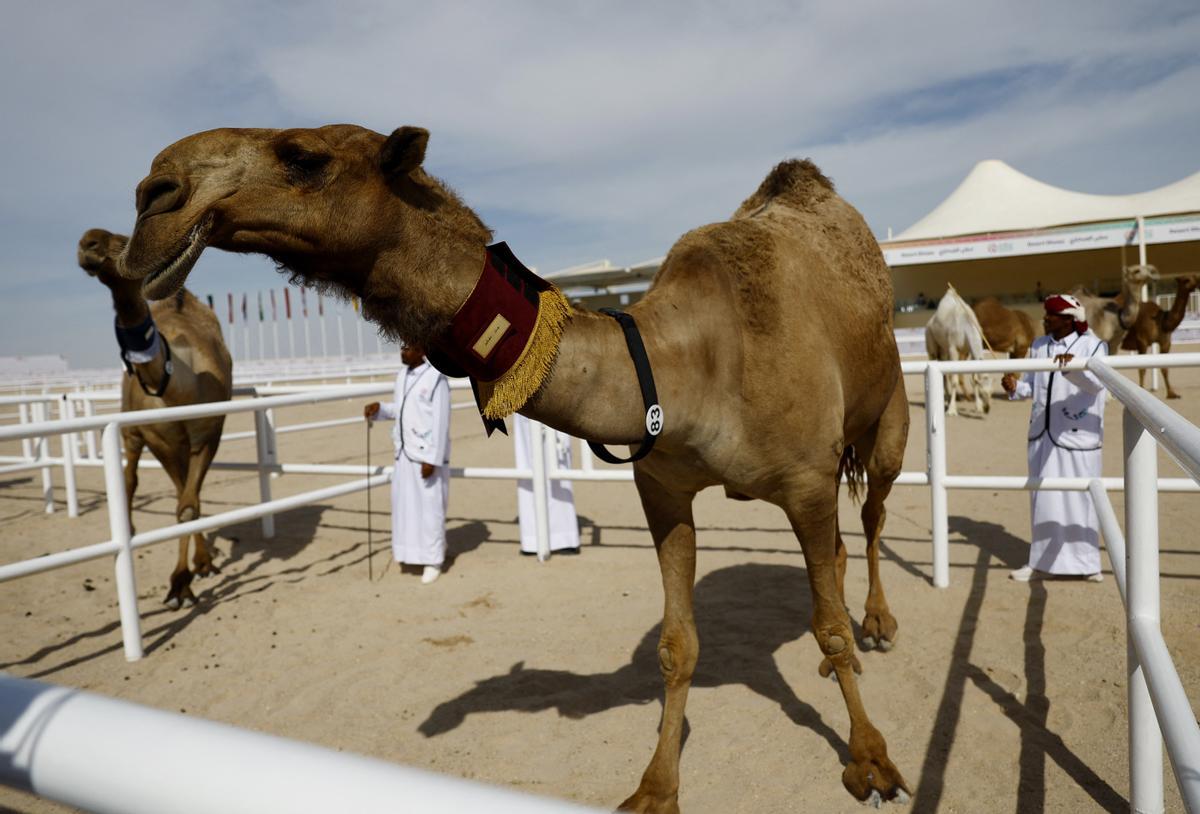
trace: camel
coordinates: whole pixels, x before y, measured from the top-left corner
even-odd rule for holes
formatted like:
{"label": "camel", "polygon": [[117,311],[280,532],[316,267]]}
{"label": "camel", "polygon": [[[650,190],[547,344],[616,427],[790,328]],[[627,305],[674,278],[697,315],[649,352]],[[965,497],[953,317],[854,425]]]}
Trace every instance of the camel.
{"label": "camel", "polygon": [[894,641],[896,628],[877,576],[885,498],[900,470],[908,430],[908,409],[892,327],[893,296],[889,272],[867,224],[810,161],[778,164],[729,220],[688,231],[672,247],[644,298],[627,310],[640,330],[659,401],[648,405],[621,323],[608,315],[572,307],[558,290],[526,270],[470,209],[422,167],[430,132],[406,125],[385,136],[350,124],[314,129],[218,129],[189,136],[161,151],[137,189],[137,222],[119,267],[151,297],[165,297],[182,285],[204,247],[266,254],[298,280],[363,302],[366,315],[392,335],[444,355],[443,368],[474,370],[482,416],[493,421],[515,411],[572,435],[604,444],[636,445],[654,439],[653,451],[633,464],[634,478],[658,557],[664,591],[664,613],[657,655],[666,691],[657,746],[635,792],[620,805],[627,812],[678,812],[679,764],[686,700],[700,648],[691,604],[697,566],[693,498],[704,487],[723,485],[728,496],[769,501],[783,509],[801,545],[813,598],[812,631],[823,657],[820,673],[835,674],[851,721],[843,786],[859,801],[908,800],[908,787],[866,711],[855,677],[861,669],[842,592],[846,553],[836,521],[840,475],[847,474],[853,492],[867,482],[861,515],[868,545],[870,582],[863,645]]}
{"label": "camel", "polygon": [[996,297],[987,297],[974,304],[973,309],[987,345],[993,352],[1004,353],[1011,358],[1024,358],[1037,334],[1033,321],[1028,314],[1023,311],[1004,307]]}
{"label": "camel", "polygon": [[[139,284],[117,274],[115,261],[126,245],[127,237],[100,229],[90,229],[79,240],[77,255],[79,265],[110,290],[118,329],[144,326],[150,318],[164,341],[146,351],[155,355],[147,361],[126,361],[127,373],[121,384],[121,412],[230,400],[232,388],[232,362],[214,313],[183,287],[170,298],[148,304]],[[137,467],[143,449],[147,446],[174,483],[177,494],[176,521],[187,522],[200,517],[200,490],[221,438],[224,415],[178,422],[166,422],[121,428],[125,455],[124,476],[132,529],[132,504],[138,482]],[[177,561],[171,574],[165,603],[173,609],[196,601],[191,585],[193,578],[218,572],[202,533],[196,533],[194,539],[193,573],[187,562],[189,539],[186,535],[179,540]]]}
{"label": "camel", "polygon": [[[1135,321],[1122,342],[1121,348],[1144,354],[1149,352],[1153,344],[1158,343],[1160,353],[1169,353],[1171,345],[1173,332],[1184,318],[1190,293],[1196,289],[1200,280],[1193,276],[1178,277],[1176,295],[1169,311],[1164,312],[1156,303],[1147,302],[1142,304]],[[1162,368],[1168,399],[1182,398],[1180,394],[1172,389],[1169,380],[1169,368]],[[1144,386],[1146,369],[1138,369],[1140,386]]]}
{"label": "camel", "polygon": [[1071,293],[1079,299],[1084,306],[1090,329],[1100,338],[1108,342],[1110,354],[1114,355],[1118,353],[1126,333],[1135,323],[1141,306],[1140,295],[1142,285],[1158,277],[1157,269],[1151,265],[1131,265],[1124,269],[1122,275],[1122,290],[1116,298],[1106,298],[1097,296],[1078,285]]}
{"label": "camel", "polygon": [[[940,300],[934,315],[926,324],[925,339],[929,359],[939,361],[957,361],[963,358],[984,359],[983,332],[972,310],[952,286],[948,286],[947,292]],[[990,376],[974,373],[969,378],[977,414],[982,415],[991,410]],[[960,389],[965,399],[967,391],[963,383],[964,377],[958,373],[945,376],[945,397],[948,401],[947,415],[958,415],[956,400]]]}

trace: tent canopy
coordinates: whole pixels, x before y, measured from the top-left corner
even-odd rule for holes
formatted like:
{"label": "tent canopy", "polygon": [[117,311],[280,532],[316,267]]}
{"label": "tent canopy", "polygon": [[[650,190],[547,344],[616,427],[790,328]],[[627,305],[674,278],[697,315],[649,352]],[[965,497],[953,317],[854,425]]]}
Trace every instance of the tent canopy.
{"label": "tent canopy", "polygon": [[1062,189],[1031,178],[999,160],[992,159],[979,162],[957,188],[933,210],[887,243],[990,233],[1041,229],[1061,225],[1120,220],[1200,211],[1200,172],[1158,189],[1129,195],[1096,195]]}

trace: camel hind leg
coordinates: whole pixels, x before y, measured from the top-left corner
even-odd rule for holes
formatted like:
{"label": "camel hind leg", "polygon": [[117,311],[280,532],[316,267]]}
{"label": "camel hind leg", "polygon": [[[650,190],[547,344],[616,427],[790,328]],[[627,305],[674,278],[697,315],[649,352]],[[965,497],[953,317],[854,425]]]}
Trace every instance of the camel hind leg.
{"label": "camel hind leg", "polygon": [[909,426],[909,414],[903,376],[900,376],[887,406],[875,425],[853,444],[853,452],[861,461],[867,477],[867,490],[861,512],[866,545],[869,585],[862,625],[862,649],[867,650],[877,648],[886,652],[892,648],[897,637],[898,625],[888,605],[879,571],[879,557],[882,531],[886,520],[885,501],[902,467]]}
{"label": "camel hind leg", "polygon": [[836,524],[837,502],[836,478],[830,472],[828,478],[821,478],[797,489],[787,498],[784,508],[802,547],[813,599],[813,632],[822,653],[838,681],[850,719],[849,749],[851,758],[842,775],[843,785],[856,799],[876,804],[884,800],[908,801],[909,792],[903,777],[888,756],[886,741],[868,717],[858,688],[856,674],[862,671],[855,655],[850,620],[837,587],[836,566]]}
{"label": "camel hind leg", "polygon": [[664,590],[664,613],[658,650],[659,665],[665,686],[665,697],[657,746],[636,791],[620,805],[619,810],[657,814],[678,814],[679,763],[686,702],[699,651],[693,608],[693,592],[695,577],[695,531],[692,510],[694,494],[672,491],[635,464],[635,481],[657,552]]}
{"label": "camel hind leg", "polygon": [[[1163,367],[1161,370],[1166,390],[1166,399],[1180,399],[1182,395],[1172,389],[1169,379],[1169,368]],[[1165,354],[1170,351],[1171,343],[1171,335],[1168,334],[1159,341],[1159,352]],[[1141,372],[1145,373],[1143,368]]]}
{"label": "camel hind leg", "polygon": [[[189,458],[187,478],[177,506],[177,516],[180,522],[186,522],[200,517],[200,491],[205,477],[217,450],[216,443],[204,443],[199,447],[192,450]],[[220,571],[213,562],[212,555],[203,534],[193,534],[194,547],[193,568],[196,576],[204,577]]]}

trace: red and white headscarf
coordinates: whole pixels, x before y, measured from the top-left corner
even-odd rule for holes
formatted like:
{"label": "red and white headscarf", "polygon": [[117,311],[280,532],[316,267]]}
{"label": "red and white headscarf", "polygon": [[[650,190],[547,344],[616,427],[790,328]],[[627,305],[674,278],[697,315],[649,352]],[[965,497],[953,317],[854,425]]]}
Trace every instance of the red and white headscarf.
{"label": "red and white headscarf", "polygon": [[1070,316],[1074,322],[1074,330],[1079,334],[1085,333],[1088,329],[1088,324],[1086,320],[1086,312],[1081,302],[1074,296],[1067,294],[1054,294],[1044,299],[1044,307],[1047,314],[1064,314]]}

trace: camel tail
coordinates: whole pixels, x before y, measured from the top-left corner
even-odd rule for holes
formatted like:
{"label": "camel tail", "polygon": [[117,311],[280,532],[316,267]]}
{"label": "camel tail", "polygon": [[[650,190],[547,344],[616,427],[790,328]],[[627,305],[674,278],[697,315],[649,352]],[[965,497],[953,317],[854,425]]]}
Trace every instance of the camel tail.
{"label": "camel tail", "polygon": [[852,500],[856,503],[860,501],[865,480],[865,464],[858,455],[854,445],[847,445],[843,451],[838,468],[838,481],[845,477],[849,494]]}

